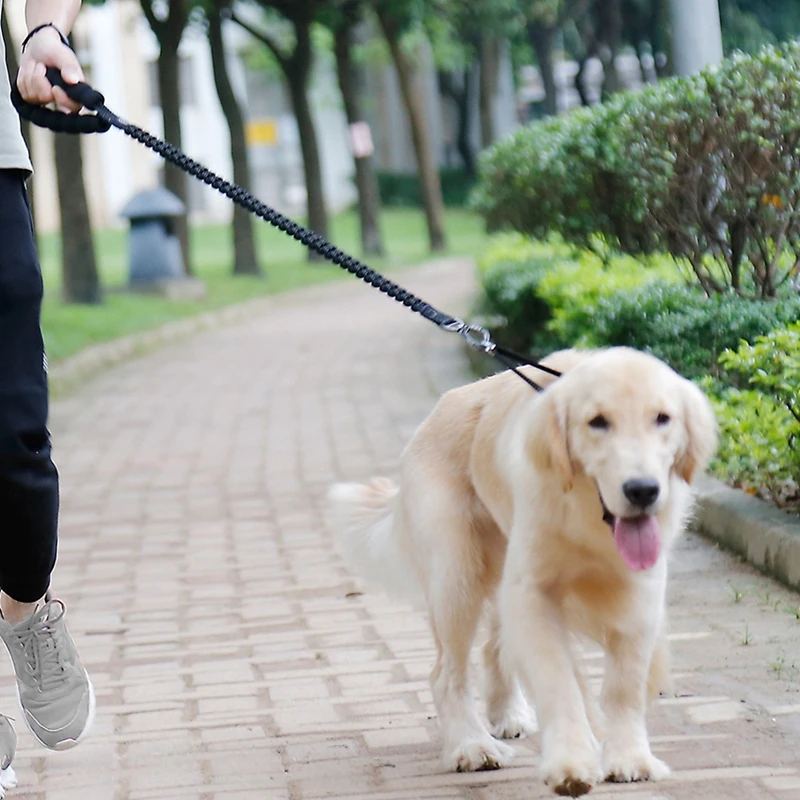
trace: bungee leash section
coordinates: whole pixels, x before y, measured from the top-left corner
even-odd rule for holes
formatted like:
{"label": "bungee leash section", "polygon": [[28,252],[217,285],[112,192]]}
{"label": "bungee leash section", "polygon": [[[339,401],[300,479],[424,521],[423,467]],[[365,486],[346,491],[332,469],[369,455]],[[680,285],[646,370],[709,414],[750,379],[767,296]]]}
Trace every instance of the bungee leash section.
{"label": "bungee leash section", "polygon": [[48,68],[46,75],[50,83],[63,89],[71,99],[94,114],[68,114],[26,102],[20,94],[14,80],[10,98],[20,116],[38,126],[60,133],[80,134],[103,133],[114,127],[155,152],[167,161],[215,189],[236,203],[298,241],[311,250],[344,269],[435,324],[443,330],[458,333],[469,346],[493,356],[537,391],[542,391],[542,387],[519,370],[519,365],[527,365],[558,378],[562,373],[494,343],[487,329],[443,313],[369,267],[361,261],[337,248],[321,236],[302,226],[260,201],[246,190],[222,178],[186,155],[182,151],[119,117],[106,107],[104,96],[86,83],[66,84],[57,68]]}

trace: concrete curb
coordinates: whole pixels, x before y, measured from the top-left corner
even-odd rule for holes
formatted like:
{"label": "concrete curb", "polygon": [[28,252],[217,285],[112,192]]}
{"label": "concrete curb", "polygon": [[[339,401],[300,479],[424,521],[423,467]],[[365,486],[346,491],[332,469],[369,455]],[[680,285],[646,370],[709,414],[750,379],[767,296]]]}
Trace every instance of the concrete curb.
{"label": "concrete curb", "polygon": [[800,518],[782,511],[769,503],[727,486],[718,480],[705,476],[698,481],[696,494],[697,502],[693,527],[699,533],[716,542],[722,547],[739,555],[760,571],[776,579],[795,591],[800,591]]}

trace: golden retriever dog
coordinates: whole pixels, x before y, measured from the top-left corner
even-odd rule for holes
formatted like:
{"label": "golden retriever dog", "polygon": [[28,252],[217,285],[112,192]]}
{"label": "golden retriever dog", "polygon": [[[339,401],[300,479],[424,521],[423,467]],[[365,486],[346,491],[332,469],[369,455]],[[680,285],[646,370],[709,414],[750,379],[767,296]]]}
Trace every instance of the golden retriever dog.
{"label": "golden retriever dog", "polygon": [[[331,521],[349,558],[367,578],[400,596],[424,597],[438,654],[430,682],[443,733],[445,766],[461,771],[499,768],[507,762],[513,749],[498,740],[541,730],[541,776],[558,794],[579,796],[602,780],[623,781],[656,780],[669,774],[668,767],[651,754],[645,720],[647,703],[669,679],[664,610],[668,553],[690,514],[693,477],[705,467],[716,446],[716,424],[710,404],[700,390],[654,357],[625,347],[593,351],[566,350],[553,354],[543,363],[565,374],[558,379],[527,372],[546,387],[539,394],[509,371],[446,393],[420,427],[402,455],[399,486],[382,477],[365,484],[338,484],[329,491]],[[489,636],[484,648],[488,728],[477,712],[470,682],[469,657],[479,620],[485,610]],[[575,637],[587,637],[603,647],[606,667],[599,708],[580,670],[575,648]],[[535,704],[535,719],[526,698]]]}

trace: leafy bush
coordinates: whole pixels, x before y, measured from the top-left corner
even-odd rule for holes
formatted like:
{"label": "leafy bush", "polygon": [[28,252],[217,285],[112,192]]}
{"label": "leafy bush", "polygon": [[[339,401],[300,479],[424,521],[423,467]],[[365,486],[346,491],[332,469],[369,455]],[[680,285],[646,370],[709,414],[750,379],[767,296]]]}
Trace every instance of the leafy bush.
{"label": "leafy bush", "polygon": [[505,226],[544,241],[556,230],[571,242],[585,245],[593,232],[593,222],[597,210],[592,189],[592,175],[588,166],[594,161],[596,145],[590,131],[597,111],[589,108],[580,108],[562,116],[548,118],[534,125],[521,129],[496,145],[482,156],[481,180],[472,199],[472,205],[483,212],[491,229]]}
{"label": "leafy bush", "polygon": [[800,425],[800,322],[796,322],[784,328],[775,330],[767,335],[757,337],[752,345],[743,341],[736,351],[726,351],[719,360],[729,372],[735,372],[747,378],[749,384],[761,391],[769,394],[784,405]]}
{"label": "leafy bush", "polygon": [[720,444],[710,467],[711,471],[726,483],[783,506],[800,502],[800,451],[798,445],[800,426],[784,406],[758,391],[716,387],[707,382],[703,385],[712,403],[720,428]]}
{"label": "leafy bush", "polygon": [[657,280],[665,282],[677,279],[674,270],[662,261],[646,264],[626,256],[617,256],[604,261],[589,251],[580,252],[559,242],[538,243],[520,235],[497,236],[478,264],[482,291],[476,309],[501,338],[504,344],[515,349],[540,355],[562,347],[595,345],[591,335],[594,309],[600,299],[611,296],[616,292]]}
{"label": "leafy bush", "polygon": [[742,340],[752,342],[759,337],[800,318],[800,298],[793,295],[774,301],[745,301],[735,295],[706,297],[697,287],[656,282],[633,290],[618,292],[609,297],[601,298],[588,316],[591,327],[585,343],[596,346],[626,345],[651,352],[688,378],[720,374],[719,358],[724,351],[738,346]]}
{"label": "leafy bush", "polygon": [[477,313],[484,317],[484,321],[497,332],[501,330],[503,344],[513,349],[525,352],[531,351],[537,338],[541,336],[553,313],[540,293],[540,282],[557,263],[562,264],[568,253],[566,248],[550,247],[533,242],[521,236],[497,237],[478,264],[482,291],[476,306]]}
{"label": "leafy bush", "polygon": [[700,75],[668,80],[637,92],[619,93],[609,102],[529,126],[495,147],[481,160],[481,182],[473,200],[494,227],[506,225],[542,239],[556,230],[569,242],[588,247],[598,234],[612,246],[633,255],[664,252],[689,263],[706,294],[723,293],[729,289],[746,296],[775,297],[800,254],[800,42],[779,47],[768,47],[755,56],[738,55]]}
{"label": "leafy bush", "polygon": [[621,255],[603,261],[591,252],[585,251],[559,264],[557,269],[551,269],[540,281],[539,292],[550,308],[552,319],[547,326],[551,341],[557,347],[591,347],[600,345],[595,333],[595,319],[598,306],[610,302],[621,293],[642,290],[656,283],[665,286],[673,285],[680,279],[673,267],[663,259],[644,261]]}
{"label": "leafy bush", "polygon": [[800,322],[755,338],[754,344],[743,343],[735,350],[727,350],[719,360],[728,372],[747,381],[748,389],[728,388],[711,393],[716,395],[716,406],[722,434],[721,444],[714,466],[715,471],[727,481],[772,500],[780,505],[800,503]]}

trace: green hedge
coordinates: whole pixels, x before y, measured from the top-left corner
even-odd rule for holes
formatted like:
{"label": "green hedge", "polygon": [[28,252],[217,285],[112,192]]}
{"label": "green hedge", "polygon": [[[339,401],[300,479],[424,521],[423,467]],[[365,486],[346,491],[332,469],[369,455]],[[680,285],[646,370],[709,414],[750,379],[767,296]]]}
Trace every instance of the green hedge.
{"label": "green hedge", "polygon": [[788,294],[779,301],[746,301],[733,295],[707,297],[697,287],[654,283],[637,289],[616,293],[599,301],[590,316],[591,331],[590,338],[595,345],[625,345],[648,351],[670,364],[683,375],[693,378],[721,374],[720,357],[726,350],[737,347],[741,341],[753,341],[758,337],[800,318],[800,298]]}
{"label": "green hedge", "polygon": [[517,234],[496,235],[479,262],[481,290],[475,309],[507,346],[541,356],[555,349],[572,346],[595,346],[592,321],[598,303],[620,291],[633,289],[654,282],[665,284],[678,281],[679,277],[670,263],[662,258],[642,262],[627,256],[616,256],[602,259],[590,251],[579,251],[557,240],[541,243]]}
{"label": "green hedge", "polygon": [[[377,172],[380,199],[385,206],[403,207],[420,207],[422,203],[419,178],[417,173]],[[455,207],[462,207],[467,205],[470,194],[476,181],[460,169],[447,168],[439,171],[444,202],[446,206]]]}
{"label": "green hedge", "polygon": [[720,429],[719,446],[710,467],[711,472],[728,484],[773,502],[780,506],[800,509],[800,450],[798,444],[800,425],[783,405],[759,391],[739,389],[701,382],[713,405]]}
{"label": "green hedge", "polygon": [[755,56],[739,55],[697,76],[671,79],[635,92],[618,93],[606,104],[580,109],[524,128],[489,151],[481,160],[481,180],[473,201],[493,227],[509,226],[542,240],[555,231],[579,246],[591,246],[598,238],[632,256],[664,252],[689,264],[707,294],[732,290],[744,296],[775,297],[800,253],[800,46],[796,42],[778,48],[770,47]]}
{"label": "green hedge", "polygon": [[715,393],[713,385],[706,384],[713,396],[717,395],[717,414],[723,435],[715,466],[716,471],[729,482],[756,493],[766,495],[780,505],[792,504],[800,508],[800,323],[795,323],[755,338],[752,344],[744,342],[735,350],[727,350],[719,360],[729,375],[747,384],[747,389],[726,388]]}
{"label": "green hedge", "polygon": [[699,288],[681,281],[669,263],[654,258],[644,264],[623,255],[604,261],[589,251],[577,252],[562,243],[543,244],[515,235],[497,237],[480,261],[481,294],[476,308],[506,345],[541,356],[555,349],[573,346],[592,347],[625,345],[651,352],[688,377],[719,376],[723,371],[718,362],[723,352],[800,319],[800,296],[785,290],[778,301],[746,301],[734,295],[707,297]]}
{"label": "green hedge", "polygon": [[685,376],[699,380],[715,402],[723,439],[713,469],[730,483],[758,493],[781,504],[800,503],[800,296],[785,290],[776,301],[747,301],[733,295],[707,297],[699,288],[681,280],[672,265],[659,258],[642,263],[624,255],[603,260],[588,251],[579,252],[561,242],[537,243],[517,234],[497,236],[479,263],[481,292],[475,308],[492,331],[496,341],[539,357],[558,348],[625,345],[652,352]]}

